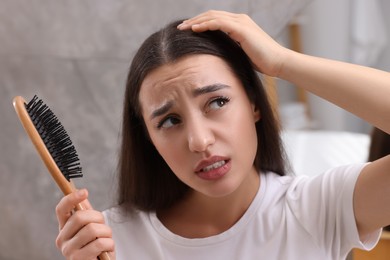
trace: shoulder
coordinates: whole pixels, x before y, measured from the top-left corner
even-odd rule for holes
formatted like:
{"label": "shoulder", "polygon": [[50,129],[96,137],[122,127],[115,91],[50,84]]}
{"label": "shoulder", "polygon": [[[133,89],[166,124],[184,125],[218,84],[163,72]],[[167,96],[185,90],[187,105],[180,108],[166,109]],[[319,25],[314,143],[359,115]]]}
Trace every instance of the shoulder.
{"label": "shoulder", "polygon": [[348,193],[348,198],[352,196],[357,179],[365,165],[365,163],[355,164],[336,167],[328,170],[321,174],[315,176],[297,175],[280,176],[271,172],[265,173],[262,178],[266,195],[265,196],[269,198],[287,200],[297,200],[306,197],[310,199],[309,201],[317,197],[317,198],[325,196],[338,196],[344,193],[345,197]]}
{"label": "shoulder", "polygon": [[136,227],[148,220],[148,213],[137,210],[127,211],[125,209],[120,206],[114,206],[102,212],[105,219],[106,224],[113,228],[121,227],[126,226],[127,228]]}
{"label": "shoulder", "polygon": [[275,174],[267,174],[263,177],[266,181],[266,188],[268,192],[265,196],[266,212],[274,212],[271,219],[279,219],[275,225],[280,225],[281,221],[280,216],[284,216],[285,226],[294,230],[296,235],[299,230],[304,234],[309,234],[309,238],[320,248],[324,248],[326,252],[331,252],[334,256],[340,254],[335,249],[339,248],[342,252],[348,252],[352,246],[359,246],[359,238],[355,222],[353,204],[353,195],[357,180],[366,163],[336,167],[316,176],[279,176]]}
{"label": "shoulder", "polygon": [[354,164],[340,166],[332,168],[320,174],[313,176],[303,175],[299,175],[292,174],[284,176],[280,176],[274,173],[270,172],[265,174],[265,177],[269,185],[279,185],[291,188],[308,183],[312,183],[328,181],[339,181],[356,182],[357,178],[363,169],[368,163],[360,163]]}
{"label": "shoulder", "polygon": [[[127,259],[127,255],[138,255],[143,253],[138,250],[144,248],[143,243],[152,243],[155,233],[150,223],[149,213],[137,210],[133,210],[129,213],[123,208],[119,206],[115,206],[102,212],[106,223],[111,228],[117,251],[117,259]],[[146,259],[141,257],[137,259]],[[118,258],[118,255],[123,256]]]}

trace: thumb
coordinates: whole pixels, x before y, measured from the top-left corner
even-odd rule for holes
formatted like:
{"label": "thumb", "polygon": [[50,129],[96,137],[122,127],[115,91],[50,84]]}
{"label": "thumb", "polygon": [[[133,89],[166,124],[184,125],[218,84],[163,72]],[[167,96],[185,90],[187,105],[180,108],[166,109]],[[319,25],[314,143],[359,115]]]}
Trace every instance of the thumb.
{"label": "thumb", "polygon": [[93,208],[91,204],[88,199],[87,200],[89,193],[88,195],[88,190],[84,189],[80,189],[82,190],[77,190],[77,195],[80,197],[85,197],[85,200],[81,201],[77,206],[76,204],[76,210],[88,210],[93,209]]}

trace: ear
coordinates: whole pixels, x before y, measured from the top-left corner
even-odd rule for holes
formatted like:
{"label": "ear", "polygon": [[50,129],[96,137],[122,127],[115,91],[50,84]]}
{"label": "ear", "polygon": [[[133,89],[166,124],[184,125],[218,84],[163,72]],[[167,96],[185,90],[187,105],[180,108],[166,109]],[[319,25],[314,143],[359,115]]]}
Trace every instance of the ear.
{"label": "ear", "polygon": [[253,104],[251,104],[252,109],[253,113],[254,122],[258,122],[260,120],[261,116],[260,110]]}

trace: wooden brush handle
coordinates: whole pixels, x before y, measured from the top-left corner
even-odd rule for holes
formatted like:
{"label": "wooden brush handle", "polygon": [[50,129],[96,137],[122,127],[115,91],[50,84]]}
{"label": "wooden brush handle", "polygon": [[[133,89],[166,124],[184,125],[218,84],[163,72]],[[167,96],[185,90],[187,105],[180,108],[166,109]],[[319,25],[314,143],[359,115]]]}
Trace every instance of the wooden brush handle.
{"label": "wooden brush handle", "polygon": [[108,253],[106,252],[104,252],[98,256],[99,260],[110,260],[110,257]]}
{"label": "wooden brush handle", "polygon": [[[27,111],[25,107],[26,102],[23,97],[18,96],[13,99],[13,104],[20,121],[31,140],[42,160],[46,166],[49,172],[59,187],[62,191],[65,196],[71,193],[76,190],[73,182],[67,180],[62,173],[55,162],[42,139],[38,132]],[[104,252],[98,256],[100,260],[110,260],[110,257],[107,252]],[[82,204],[76,205],[76,210],[85,210]]]}

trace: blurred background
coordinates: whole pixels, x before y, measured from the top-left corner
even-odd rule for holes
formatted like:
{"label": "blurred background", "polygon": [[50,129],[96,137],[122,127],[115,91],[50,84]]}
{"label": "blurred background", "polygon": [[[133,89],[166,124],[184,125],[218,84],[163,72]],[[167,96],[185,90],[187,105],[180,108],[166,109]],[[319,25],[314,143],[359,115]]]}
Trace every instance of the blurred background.
{"label": "blurred background", "polygon": [[[91,202],[96,209],[103,210],[115,203],[116,189],[115,181],[123,94],[128,67],[137,48],[147,36],[174,19],[190,17],[208,9],[217,9],[249,14],[263,29],[285,46],[308,54],[357,63],[390,71],[390,47],[388,49],[390,21],[384,10],[390,10],[390,2],[385,0],[227,0],[168,0],[160,1],[144,0],[140,1],[130,0],[67,0],[0,0],[0,234],[0,259],[62,259],[54,244],[58,229],[55,214],[55,207],[62,195],[48,173],[19,122],[12,105],[13,96],[21,95],[29,101],[36,93],[54,111],[68,132],[80,156],[84,177],[76,182],[76,186],[89,188]],[[306,93],[301,92],[286,82],[276,79],[267,79],[284,128],[288,152],[296,163],[295,171],[306,174],[303,164],[307,154],[320,153],[312,145],[307,149],[307,144],[330,135],[332,142],[343,143],[352,151],[346,158],[349,162],[365,160],[371,126],[350,114],[328,103]],[[331,165],[342,163],[338,158]]]}

